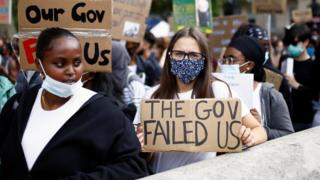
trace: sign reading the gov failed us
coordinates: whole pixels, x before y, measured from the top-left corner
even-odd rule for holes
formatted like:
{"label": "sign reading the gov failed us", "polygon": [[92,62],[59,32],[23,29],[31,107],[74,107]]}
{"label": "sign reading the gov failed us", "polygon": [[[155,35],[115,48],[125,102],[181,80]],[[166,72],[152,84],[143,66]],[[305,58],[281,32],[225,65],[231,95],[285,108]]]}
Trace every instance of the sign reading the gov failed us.
{"label": "sign reading the gov failed us", "polygon": [[241,126],[241,105],[240,100],[233,98],[217,98],[213,99],[203,99],[181,100],[161,100],[157,99],[143,100],[141,106],[141,121],[144,134],[144,142],[143,151],[148,152],[171,151],[205,152],[234,152],[241,151],[242,145],[239,135]]}
{"label": "sign reading the gov failed us", "polygon": [[35,69],[35,56],[37,37],[40,31],[49,27],[59,27],[68,29],[76,35],[80,40],[83,53],[83,58],[86,71],[111,71],[111,48],[112,44],[111,35],[112,0],[91,0],[87,1],[79,0],[65,0],[61,1],[51,0],[20,0],[18,6],[19,29],[20,37],[19,39],[20,55],[21,64],[23,69]]}

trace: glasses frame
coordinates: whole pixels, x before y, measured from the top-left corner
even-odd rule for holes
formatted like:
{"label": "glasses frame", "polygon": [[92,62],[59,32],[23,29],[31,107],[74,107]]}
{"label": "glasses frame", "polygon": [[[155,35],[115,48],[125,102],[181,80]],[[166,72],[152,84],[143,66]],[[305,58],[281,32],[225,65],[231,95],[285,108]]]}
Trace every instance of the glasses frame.
{"label": "glasses frame", "polygon": [[[231,64],[235,64],[235,62],[239,62],[242,61],[232,56],[227,56],[229,57],[223,57],[223,58],[218,60],[220,64]],[[243,58],[244,62],[249,61],[251,60],[244,59]],[[228,60],[225,59],[230,59],[230,58],[234,60]],[[225,62],[227,61],[227,63]]]}
{"label": "glasses frame", "polygon": [[[174,52],[179,52],[184,54],[182,59],[178,59],[176,60],[184,60],[186,57],[187,55],[188,59],[195,60],[197,60],[206,59],[205,55],[202,53],[194,52],[192,51],[188,52],[177,50],[171,50],[169,53],[170,58],[172,59],[176,59],[177,58],[174,58],[172,57]],[[197,54],[201,56],[199,59],[192,59],[190,58],[190,54]]]}

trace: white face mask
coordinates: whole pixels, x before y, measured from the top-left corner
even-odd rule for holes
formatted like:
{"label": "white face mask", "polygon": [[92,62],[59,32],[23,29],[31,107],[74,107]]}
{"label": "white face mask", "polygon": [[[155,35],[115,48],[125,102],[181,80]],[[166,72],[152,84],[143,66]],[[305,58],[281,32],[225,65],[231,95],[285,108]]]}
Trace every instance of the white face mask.
{"label": "white face mask", "polygon": [[238,73],[239,75],[240,71],[240,68],[245,65],[249,63],[250,62],[246,62],[240,65],[238,64],[219,64],[220,68],[220,72],[222,73],[231,74],[236,74]]}
{"label": "white face mask", "polygon": [[77,83],[69,84],[63,83],[56,80],[47,75],[40,60],[38,60],[41,68],[45,75],[45,78],[43,82],[42,87],[43,88],[49,92],[55,95],[60,97],[65,98],[69,97],[75,94],[76,92],[80,90],[83,85],[81,79],[76,82]]}
{"label": "white face mask", "polygon": [[223,73],[229,74],[233,74],[237,73],[236,74],[240,73],[240,68],[239,64],[220,64],[220,72]]}

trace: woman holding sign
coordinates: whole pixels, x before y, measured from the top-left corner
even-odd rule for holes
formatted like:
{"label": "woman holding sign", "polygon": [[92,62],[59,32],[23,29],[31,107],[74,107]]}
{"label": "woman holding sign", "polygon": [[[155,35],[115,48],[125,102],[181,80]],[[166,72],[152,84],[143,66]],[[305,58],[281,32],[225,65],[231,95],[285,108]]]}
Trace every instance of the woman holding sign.
{"label": "woman holding sign", "polygon": [[37,66],[45,78],[42,85],[26,91],[11,98],[5,106],[0,117],[0,155],[3,168],[3,179],[101,179],[135,179],[147,175],[144,161],[139,157],[140,145],[130,122],[120,110],[107,98],[82,87],[81,77],[83,72],[82,51],[78,38],[68,31],[60,28],[50,28],[41,32],[38,38],[36,55],[37,59]]}
{"label": "woman holding sign", "polygon": [[[148,99],[182,99],[180,100],[207,98],[219,98],[230,97],[230,90],[226,84],[220,81],[213,81],[211,73],[211,67],[210,54],[208,49],[207,40],[201,32],[195,28],[186,28],[177,32],[173,37],[169,45],[163,70],[161,77],[160,85],[155,87],[148,92],[145,98]],[[217,156],[215,152],[200,152],[196,153],[184,152],[156,152],[152,162],[152,166],[155,173],[171,169],[206,159]],[[242,102],[242,110],[241,114],[243,127],[242,125],[239,136],[245,146],[252,146],[266,141],[266,133],[255,118],[250,113]],[[142,145],[144,141],[142,132],[138,129],[137,134]],[[137,113],[134,123],[138,124],[140,121],[140,113]]]}
{"label": "woman holding sign", "polygon": [[253,115],[258,119],[266,130],[268,136],[268,140],[274,139],[294,132],[289,113],[287,105],[281,93],[276,90],[273,85],[269,83],[265,83],[265,73],[263,67],[264,58],[265,50],[259,43],[257,39],[247,36],[241,36],[231,41],[225,52],[224,57],[221,64],[231,65],[238,65],[238,71],[244,73],[254,73],[254,82],[253,105],[254,109],[250,110]]}

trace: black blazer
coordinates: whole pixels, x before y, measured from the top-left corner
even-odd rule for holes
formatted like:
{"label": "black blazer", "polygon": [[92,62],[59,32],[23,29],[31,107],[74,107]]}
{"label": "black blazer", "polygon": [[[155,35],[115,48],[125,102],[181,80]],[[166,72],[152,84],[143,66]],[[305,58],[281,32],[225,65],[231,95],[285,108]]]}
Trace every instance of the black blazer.
{"label": "black blazer", "polygon": [[5,106],[0,117],[0,155],[3,167],[3,175],[0,179],[38,179],[45,180],[58,179],[135,179],[147,175],[147,170],[145,162],[139,157],[140,145],[136,136],[132,125],[122,112],[107,98],[97,94],[92,97],[67,121],[48,143],[39,156],[31,170],[28,170],[21,143],[22,137],[28,121],[39,87],[38,86],[22,94],[13,96]]}

